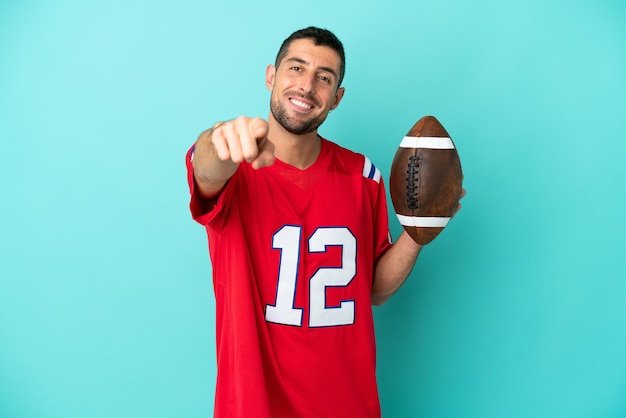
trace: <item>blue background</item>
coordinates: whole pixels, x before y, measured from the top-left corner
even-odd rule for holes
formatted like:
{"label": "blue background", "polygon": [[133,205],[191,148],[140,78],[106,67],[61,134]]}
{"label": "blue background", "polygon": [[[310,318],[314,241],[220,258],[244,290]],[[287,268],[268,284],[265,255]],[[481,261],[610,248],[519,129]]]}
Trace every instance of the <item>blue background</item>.
{"label": "blue background", "polygon": [[[264,87],[264,70],[289,32],[311,24],[330,28],[343,40],[347,53],[346,96],[321,130],[323,135],[371,157],[386,177],[398,142],[421,115],[435,114],[454,138],[462,158],[467,192],[462,211],[422,254],[411,278],[390,302],[375,310],[379,349],[379,381],[385,417],[626,417],[626,289],[624,200],[626,109],[626,3],[617,0],[579,1],[330,1],[304,2],[258,1],[2,1],[0,7],[0,418],[114,418],[206,417],[211,415],[215,374],[214,307],[205,232],[189,217],[184,155],[199,133],[216,121],[241,115],[267,117],[269,94]],[[395,218],[390,218],[395,237],[401,230]]]}

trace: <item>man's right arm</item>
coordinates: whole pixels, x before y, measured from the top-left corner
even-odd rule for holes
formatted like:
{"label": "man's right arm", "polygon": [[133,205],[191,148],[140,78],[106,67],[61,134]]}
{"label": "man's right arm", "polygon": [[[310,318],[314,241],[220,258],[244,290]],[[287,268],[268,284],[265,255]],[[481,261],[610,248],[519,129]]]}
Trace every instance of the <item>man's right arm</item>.
{"label": "man's right arm", "polygon": [[235,172],[241,162],[246,161],[255,169],[270,165],[274,162],[274,146],[268,139],[268,125],[266,121],[260,118],[250,118],[242,116],[229,121],[216,123],[213,127],[201,133],[196,142],[193,159],[194,177],[198,193],[205,198],[212,198],[218,195],[230,178]]}

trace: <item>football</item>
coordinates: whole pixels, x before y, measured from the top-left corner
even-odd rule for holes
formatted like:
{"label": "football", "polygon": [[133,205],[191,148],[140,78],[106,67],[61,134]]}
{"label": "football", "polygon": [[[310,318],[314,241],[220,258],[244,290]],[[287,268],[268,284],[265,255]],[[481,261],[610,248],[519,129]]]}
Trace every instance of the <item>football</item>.
{"label": "football", "polygon": [[423,245],[430,243],[446,226],[456,210],[463,191],[462,187],[463,175],[459,156],[456,148],[448,133],[438,120],[432,116],[425,116],[415,123],[400,143],[391,166],[389,186],[393,206],[400,223],[416,243]]}

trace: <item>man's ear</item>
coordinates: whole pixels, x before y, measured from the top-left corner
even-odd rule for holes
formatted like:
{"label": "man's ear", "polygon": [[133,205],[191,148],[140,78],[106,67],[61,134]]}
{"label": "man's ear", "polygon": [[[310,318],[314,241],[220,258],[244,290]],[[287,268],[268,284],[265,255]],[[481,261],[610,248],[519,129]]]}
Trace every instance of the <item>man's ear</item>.
{"label": "man's ear", "polygon": [[330,110],[334,110],[339,104],[343,97],[345,92],[345,88],[343,87],[339,87],[341,88],[338,88],[335,94],[334,101],[333,105],[332,105]]}
{"label": "man's ear", "polygon": [[271,64],[267,66],[266,71],[266,87],[271,91],[273,87],[274,81],[275,80],[276,68],[272,65]]}

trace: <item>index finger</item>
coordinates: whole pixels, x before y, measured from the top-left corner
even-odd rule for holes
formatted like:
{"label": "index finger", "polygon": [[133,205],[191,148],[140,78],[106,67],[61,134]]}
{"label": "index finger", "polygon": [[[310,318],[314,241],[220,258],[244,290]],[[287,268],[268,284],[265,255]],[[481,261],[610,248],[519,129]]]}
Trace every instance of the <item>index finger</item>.
{"label": "index finger", "polygon": [[267,121],[261,118],[252,118],[250,121],[251,133],[256,139],[258,143],[259,142],[267,137],[268,131],[269,130]]}
{"label": "index finger", "polygon": [[258,136],[263,137],[266,133],[257,118],[252,119],[244,117],[240,117],[235,120],[235,124],[239,137],[239,141],[243,158],[248,162],[253,161],[257,156],[259,152],[258,147]]}

